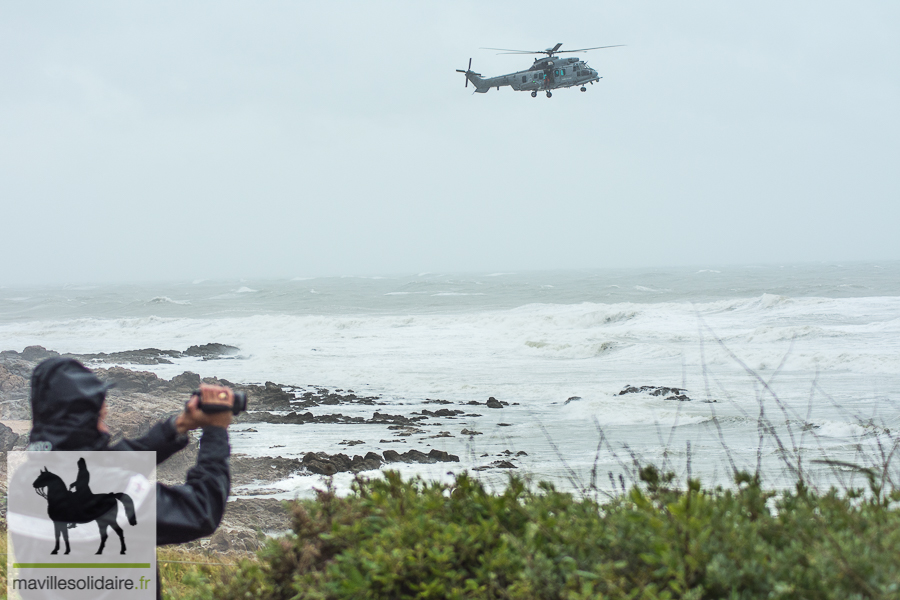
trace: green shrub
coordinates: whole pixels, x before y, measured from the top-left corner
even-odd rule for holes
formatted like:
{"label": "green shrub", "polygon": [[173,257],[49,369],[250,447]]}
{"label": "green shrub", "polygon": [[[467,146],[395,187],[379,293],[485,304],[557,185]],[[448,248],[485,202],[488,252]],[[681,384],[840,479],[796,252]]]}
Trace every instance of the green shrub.
{"label": "green shrub", "polygon": [[478,481],[463,473],[450,485],[403,478],[394,471],[377,480],[357,479],[351,494],[340,499],[331,488],[319,492],[317,499],[293,503],[293,533],[270,541],[257,560],[244,560],[233,573],[196,591],[200,597],[289,599],[388,598],[507,598],[511,599],[662,598],[841,598],[900,598],[900,513],[892,509],[889,497],[831,492],[819,495],[798,484],[795,490],[778,494],[763,490],[758,479],[740,473],[735,490],[704,489],[693,479],[685,492],[670,488],[667,478],[650,466],[640,472],[644,483],[620,497],[601,503],[557,491],[546,482],[533,489],[513,476],[504,491],[490,494]]}

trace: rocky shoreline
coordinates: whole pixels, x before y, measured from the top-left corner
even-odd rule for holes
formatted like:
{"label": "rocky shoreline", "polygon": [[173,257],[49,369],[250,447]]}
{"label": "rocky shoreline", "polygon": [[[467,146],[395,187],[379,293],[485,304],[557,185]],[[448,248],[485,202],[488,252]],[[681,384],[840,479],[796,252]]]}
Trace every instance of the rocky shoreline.
{"label": "rocky shoreline", "polygon": [[[112,353],[61,355],[78,359],[93,369],[100,378],[115,384],[107,395],[108,412],[107,423],[113,433],[112,441],[144,435],[158,420],[179,413],[189,395],[203,383],[228,386],[248,394],[251,410],[236,417],[231,429],[233,435],[255,434],[260,424],[322,425],[331,426],[349,425],[383,427],[389,439],[378,439],[378,445],[410,444],[404,452],[373,445],[379,434],[370,435],[367,453],[322,452],[322,448],[305,448],[301,458],[293,447],[294,457],[231,455],[232,495],[222,525],[215,535],[196,544],[218,551],[246,552],[256,549],[264,535],[286,530],[290,524],[283,502],[262,496],[285,493],[277,484],[297,475],[333,476],[342,473],[365,473],[406,464],[460,463],[459,456],[430,447],[429,440],[456,437],[450,430],[454,421],[461,420],[458,436],[470,442],[482,434],[470,420],[498,410],[508,411],[518,405],[491,397],[484,401],[453,402],[440,399],[427,399],[415,403],[418,409],[394,415],[405,403],[388,402],[377,396],[367,396],[351,390],[283,385],[268,381],[260,385],[240,384],[187,371],[168,380],[150,372],[123,367],[168,364],[185,357],[207,361],[239,359],[239,348],[212,342],[181,351],[152,348]],[[5,494],[5,452],[25,448],[31,416],[29,402],[31,370],[41,361],[60,354],[35,345],[21,351],[0,351],[0,483]],[[195,433],[189,446],[158,467],[157,480],[169,485],[184,482],[187,470],[196,463],[199,436]],[[525,452],[509,450],[475,455],[467,444],[467,455],[473,471],[516,469]],[[650,386],[628,386],[618,394],[646,394],[676,401],[690,401],[685,389]],[[345,439],[337,445],[350,448],[367,442],[363,440]],[[511,427],[515,423],[495,422],[496,427]],[[565,403],[578,402],[581,397],[570,397]],[[272,445],[272,451],[284,445]]]}
{"label": "rocky shoreline", "polygon": [[[25,448],[31,416],[29,402],[31,370],[41,361],[54,356],[72,357],[92,368],[99,377],[114,384],[107,396],[109,410],[107,421],[113,434],[112,442],[142,435],[159,420],[180,412],[187,397],[202,383],[225,385],[248,394],[253,411],[240,414],[232,427],[233,432],[254,433],[253,424],[342,424],[383,426],[395,437],[381,443],[406,442],[412,435],[429,433],[421,427],[440,424],[436,419],[451,420],[461,417],[480,417],[472,409],[501,409],[511,405],[491,397],[486,402],[468,401],[462,409],[444,407],[414,411],[406,415],[389,413],[379,407],[388,405],[377,396],[359,395],[352,390],[307,389],[267,382],[261,385],[236,384],[224,379],[185,372],[167,381],[153,373],[109,364],[146,365],[171,364],[174,359],[186,357],[214,360],[238,357],[239,349],[222,344],[211,343],[181,351],[150,348],[125,352],[90,354],[62,354],[35,345],[21,351],[0,351],[0,448],[3,472],[0,476],[5,493],[5,452]],[[389,449],[357,455],[320,452],[313,448],[298,459],[278,456],[252,457],[234,453],[231,459],[232,487],[239,495],[242,486],[252,485],[254,497],[284,490],[263,487],[299,474],[330,476],[340,473],[363,473],[401,464],[459,463],[459,456],[437,449],[424,451],[414,448],[401,452]],[[210,539],[194,543],[218,551],[248,552],[258,548],[262,535],[289,529],[288,515],[281,501],[268,498],[238,498],[230,501],[221,527]],[[196,461],[198,442],[195,436],[189,446],[158,467],[157,478],[162,484],[183,483],[187,471]],[[370,417],[344,415],[337,411],[315,415],[309,410],[340,406],[373,407]],[[516,468],[506,459],[494,461],[479,468]],[[438,399],[426,399],[424,404],[449,405],[455,403]],[[460,435],[472,437],[482,432],[462,428]],[[442,431],[428,438],[453,437],[449,431]],[[345,440],[342,444],[351,447],[363,440]]]}

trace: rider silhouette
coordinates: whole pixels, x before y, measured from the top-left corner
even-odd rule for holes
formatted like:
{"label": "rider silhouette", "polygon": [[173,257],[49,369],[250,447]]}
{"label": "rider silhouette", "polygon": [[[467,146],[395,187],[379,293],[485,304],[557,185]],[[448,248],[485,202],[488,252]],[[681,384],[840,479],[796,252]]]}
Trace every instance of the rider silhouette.
{"label": "rider silhouette", "polygon": [[[80,505],[86,505],[93,495],[89,487],[90,475],[84,458],[82,457],[77,461],[78,469],[78,473],[75,481],[69,487],[70,492],[74,489],[73,503]],[[67,528],[71,529],[76,527],[78,523],[69,523]]]}

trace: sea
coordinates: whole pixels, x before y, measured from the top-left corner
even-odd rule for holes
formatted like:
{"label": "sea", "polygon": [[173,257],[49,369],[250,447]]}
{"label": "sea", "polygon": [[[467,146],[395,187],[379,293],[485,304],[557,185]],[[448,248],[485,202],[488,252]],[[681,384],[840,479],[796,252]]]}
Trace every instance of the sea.
{"label": "sea", "polygon": [[[233,452],[253,456],[301,457],[307,452],[348,453],[439,449],[460,456],[460,462],[397,465],[404,475],[445,481],[465,469],[492,487],[503,487],[510,473],[582,494],[614,494],[633,484],[647,464],[672,473],[679,485],[694,477],[707,486],[731,485],[736,471],[758,472],[768,487],[791,487],[801,478],[812,486],[863,487],[867,467],[897,475],[900,407],[900,262],[874,262],[466,273],[443,273],[250,280],[203,280],[137,284],[0,287],[0,350],[19,350],[35,344],[61,352],[105,353],[151,347],[177,350],[212,342],[234,345],[240,353],[220,360],[178,359],[171,364],[134,367],[169,378],[186,370],[243,383],[275,382],[302,391],[322,388],[378,397],[383,406],[319,406],[312,411],[371,417],[374,410],[398,415],[443,408],[466,410],[467,416],[428,419],[423,432],[400,439],[382,425],[257,424],[231,427]],[[237,494],[303,498],[324,485],[322,476],[300,473],[287,480],[238,489]],[[647,392],[620,394],[628,385],[682,388],[689,401],[670,400]],[[500,410],[471,404],[491,397],[509,404]],[[339,473],[334,485],[348,491],[354,476]]]}

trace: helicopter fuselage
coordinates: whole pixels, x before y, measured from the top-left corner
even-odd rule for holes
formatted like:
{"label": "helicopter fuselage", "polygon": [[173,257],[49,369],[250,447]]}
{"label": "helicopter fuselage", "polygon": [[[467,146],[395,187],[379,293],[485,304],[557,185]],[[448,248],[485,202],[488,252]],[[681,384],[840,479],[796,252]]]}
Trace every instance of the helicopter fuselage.
{"label": "helicopter fuselage", "polygon": [[515,91],[539,91],[578,86],[582,86],[600,79],[596,70],[590,68],[585,61],[575,58],[563,58],[555,56],[536,58],[532,67],[527,70],[489,78],[482,78],[477,73],[467,72],[466,76],[475,86],[475,93],[485,93],[495,87],[509,86]]}

